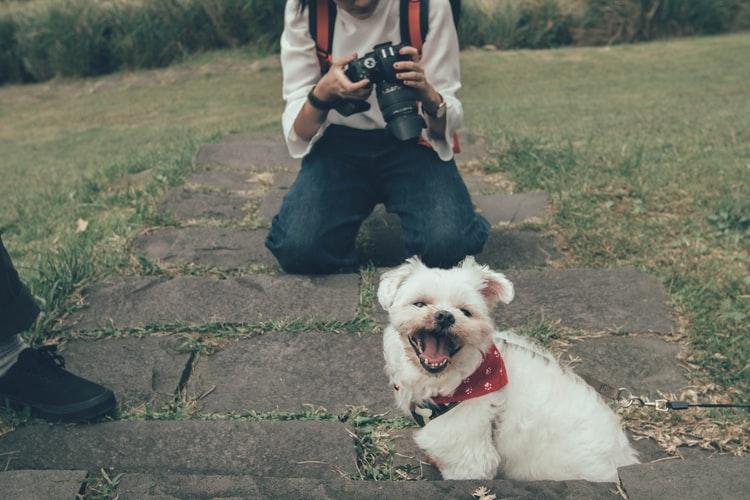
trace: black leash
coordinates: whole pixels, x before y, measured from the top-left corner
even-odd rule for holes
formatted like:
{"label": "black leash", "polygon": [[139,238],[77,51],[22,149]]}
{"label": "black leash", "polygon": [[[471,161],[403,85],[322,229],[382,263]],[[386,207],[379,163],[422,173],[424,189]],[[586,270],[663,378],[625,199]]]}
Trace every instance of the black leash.
{"label": "black leash", "polygon": [[590,376],[584,375],[578,375],[585,381],[594,388],[597,392],[603,396],[618,402],[621,407],[629,407],[635,404],[641,406],[653,407],[657,411],[667,412],[671,410],[686,410],[693,407],[716,408],[738,408],[750,410],[750,404],[699,403],[692,403],[685,401],[681,401],[662,399],[650,400],[646,397],[640,396],[634,396],[630,390],[626,388],[615,388]]}

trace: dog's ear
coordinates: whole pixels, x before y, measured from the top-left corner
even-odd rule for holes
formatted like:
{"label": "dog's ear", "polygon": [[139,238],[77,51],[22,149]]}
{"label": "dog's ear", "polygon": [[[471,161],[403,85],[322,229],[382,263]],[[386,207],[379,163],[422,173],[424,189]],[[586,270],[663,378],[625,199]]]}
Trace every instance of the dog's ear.
{"label": "dog's ear", "polygon": [[419,258],[415,256],[406,260],[406,262],[400,266],[384,273],[381,277],[377,294],[379,303],[384,310],[388,311],[392,305],[398,290],[405,280],[417,270],[425,267]]}
{"label": "dog's ear", "polygon": [[498,301],[508,304],[514,299],[514,287],[511,281],[506,278],[504,274],[495,272],[488,269],[484,275],[483,287],[480,291],[487,301],[490,307],[494,307]]}
{"label": "dog's ear", "polygon": [[508,304],[514,299],[514,285],[501,273],[493,271],[487,266],[478,264],[473,256],[467,256],[459,266],[463,268],[467,268],[479,273],[482,281],[480,292],[492,310],[498,301]]}

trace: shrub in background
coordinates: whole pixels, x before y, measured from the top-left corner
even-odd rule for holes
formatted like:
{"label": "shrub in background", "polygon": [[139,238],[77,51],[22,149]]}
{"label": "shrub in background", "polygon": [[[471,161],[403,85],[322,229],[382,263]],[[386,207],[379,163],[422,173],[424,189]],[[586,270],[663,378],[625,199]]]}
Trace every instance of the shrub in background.
{"label": "shrub in background", "polygon": [[119,61],[113,52],[111,42],[115,27],[115,21],[112,10],[94,3],[68,0],[63,2],[50,3],[47,9],[33,9],[29,12],[14,16],[17,27],[16,32],[17,49],[24,69],[35,81],[44,81],[56,75],[73,76],[87,76],[105,74],[116,70],[119,66]]}
{"label": "shrub in background", "polygon": [[123,68],[145,68],[165,66],[191,53],[203,50],[252,44],[263,50],[276,50],[283,25],[283,0],[161,0],[157,2],[139,2],[120,0],[104,3],[93,0],[51,0],[27,9],[17,8],[0,16],[0,83],[24,81],[23,75],[34,81],[44,81],[57,75],[70,76],[89,76],[105,74]]}
{"label": "shrub in background", "polygon": [[16,25],[12,20],[0,18],[0,84],[4,81],[25,81],[23,69],[18,51],[16,39]]}
{"label": "shrub in background", "polygon": [[597,44],[642,41],[669,36],[679,36],[699,34],[710,34],[747,29],[750,25],[750,3],[745,0],[587,0],[579,44]]}

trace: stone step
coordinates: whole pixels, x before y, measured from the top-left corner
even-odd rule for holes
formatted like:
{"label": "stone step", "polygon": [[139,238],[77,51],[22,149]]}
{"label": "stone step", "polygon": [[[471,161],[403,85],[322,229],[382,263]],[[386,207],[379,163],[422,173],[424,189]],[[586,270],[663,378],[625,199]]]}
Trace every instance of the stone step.
{"label": "stone step", "polygon": [[175,265],[192,264],[223,269],[231,269],[257,265],[272,269],[276,268],[277,264],[275,257],[265,247],[265,241],[268,231],[217,227],[194,227],[181,228],[169,227],[152,230],[137,237],[133,245],[134,253],[143,255],[152,261]]}
{"label": "stone step", "polygon": [[187,222],[203,219],[215,219],[229,221],[241,221],[252,216],[254,206],[251,199],[235,193],[211,192],[198,191],[184,188],[175,188],[167,193],[160,207],[162,211],[178,221]]}
{"label": "stone step", "polygon": [[[173,265],[192,264],[223,269],[233,269],[256,265],[269,269],[278,269],[276,259],[265,247],[265,238],[269,231],[216,227],[170,227],[154,229],[137,237],[133,245],[133,252],[152,261]],[[496,269],[543,267],[550,261],[560,257],[550,237],[543,236],[536,232],[507,229],[493,229],[483,251],[478,257],[479,261]],[[368,218],[358,242],[358,251],[361,263],[369,262],[378,267],[395,266],[402,262],[405,251],[400,239],[400,228],[397,218],[394,225]]]}
{"label": "stone step", "polygon": [[366,500],[399,499],[471,499],[478,488],[485,487],[498,498],[531,499],[574,499],[579,500],[617,498],[615,485],[608,483],[591,483],[583,481],[570,481],[556,482],[550,481],[528,482],[504,480],[480,481],[381,481],[327,480],[218,475],[210,476],[162,475],[146,474],[125,474],[117,491],[121,500],[140,500],[190,498],[261,498]]}
{"label": "stone step", "polygon": [[654,398],[660,395],[677,394],[689,384],[687,368],[682,365],[678,357],[680,350],[680,344],[667,342],[653,335],[623,336],[618,335],[583,339],[572,345],[561,357],[561,362],[572,361],[571,366],[577,373],[589,376],[616,388],[626,387],[638,395],[644,395]]}
{"label": "stone step", "polygon": [[87,476],[87,472],[78,470],[8,470],[0,472],[0,498],[9,499],[70,500],[76,498],[83,487]]}
{"label": "stone step", "polygon": [[190,356],[182,346],[182,342],[179,338],[154,336],[141,338],[104,339],[96,341],[75,340],[66,342],[61,349],[66,361],[66,368],[78,375],[106,386],[114,391],[120,407],[126,409],[142,405],[146,403],[157,409],[173,399]]}
{"label": "stone step", "polygon": [[623,489],[630,500],[643,500],[657,498],[667,500],[735,500],[748,498],[750,490],[750,458],[725,455],[693,460],[667,460],[647,464],[633,465],[618,470]]}
{"label": "stone step", "polygon": [[188,385],[188,394],[196,396],[214,389],[200,401],[201,412],[239,412],[250,410],[265,412],[277,410],[286,412],[300,410],[307,404],[340,413],[348,406],[365,406],[373,413],[395,412],[393,394],[385,375],[381,335],[372,334],[356,335],[324,332],[289,333],[285,332],[275,332],[233,342],[215,354],[199,356]]}
{"label": "stone step", "polygon": [[255,275],[224,279],[208,276],[179,276],[171,279],[160,277],[128,277],[116,282],[100,283],[83,290],[85,307],[72,315],[64,325],[76,330],[141,327],[146,325],[179,323],[202,324],[215,322],[222,323],[247,323],[263,320],[308,319],[348,321],[356,317],[359,298],[359,275],[350,274],[312,277]]}
{"label": "stone step", "polygon": [[670,333],[675,328],[669,298],[663,285],[657,278],[629,267],[610,269],[570,269],[508,270],[505,275],[514,283],[516,296],[513,302],[506,306],[500,305],[495,313],[498,326],[518,326],[532,318],[542,318],[547,321],[559,321],[564,326],[588,330],[626,333],[637,332]]}
{"label": "stone step", "polygon": [[14,470],[36,469],[49,470],[62,469],[96,471],[103,467],[113,468],[117,472],[184,474],[245,474],[274,477],[303,477],[321,479],[335,479],[355,472],[356,453],[353,439],[345,425],[335,422],[305,421],[271,421],[257,422],[235,421],[124,421],[91,425],[69,426],[30,425],[19,428],[0,439],[0,455],[7,460],[8,468]]}

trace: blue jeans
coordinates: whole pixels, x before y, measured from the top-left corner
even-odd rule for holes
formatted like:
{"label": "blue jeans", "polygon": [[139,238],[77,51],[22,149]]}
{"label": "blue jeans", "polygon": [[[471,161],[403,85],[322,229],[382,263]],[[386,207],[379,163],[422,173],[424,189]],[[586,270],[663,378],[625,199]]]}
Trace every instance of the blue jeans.
{"label": "blue jeans", "polygon": [[0,235],[0,342],[4,341],[19,333],[31,328],[39,313],[39,309],[29,291],[21,282],[8,253],[5,248]]}
{"label": "blue jeans", "polygon": [[398,141],[383,130],[360,130],[334,125],[328,128],[323,136],[303,160],[300,172],[284,199],[279,213],[274,218],[265,244],[287,273],[320,274],[355,271],[358,267],[355,243],[359,228],[378,203],[383,203],[387,211],[400,217],[403,242],[407,257],[418,254],[429,267],[452,267],[467,255],[480,253],[488,236],[490,225],[483,217],[475,214],[469,194],[458,172],[454,161],[442,161],[433,150],[421,145]]}

